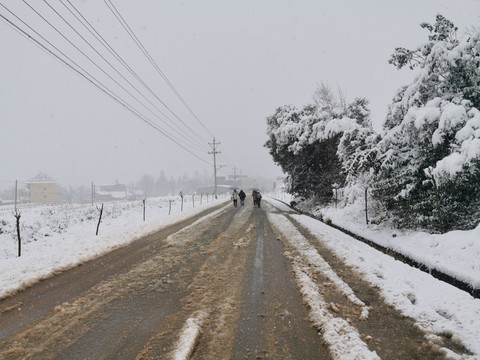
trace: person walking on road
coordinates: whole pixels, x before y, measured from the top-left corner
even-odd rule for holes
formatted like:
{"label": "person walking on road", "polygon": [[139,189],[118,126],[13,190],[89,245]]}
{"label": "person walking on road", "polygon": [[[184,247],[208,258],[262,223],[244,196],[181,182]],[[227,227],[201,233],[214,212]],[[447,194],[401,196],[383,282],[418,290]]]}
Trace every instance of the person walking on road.
{"label": "person walking on road", "polygon": [[242,190],[241,189],[239,193],[240,205],[243,206],[244,206],[244,201],[246,197],[246,195],[244,191]]}
{"label": "person walking on road", "polygon": [[238,193],[236,189],[233,191],[232,198],[234,207],[237,207],[238,195]]}
{"label": "person walking on road", "polygon": [[256,202],[259,208],[260,208],[260,205],[262,197],[261,193],[258,191],[257,191],[255,196]]}

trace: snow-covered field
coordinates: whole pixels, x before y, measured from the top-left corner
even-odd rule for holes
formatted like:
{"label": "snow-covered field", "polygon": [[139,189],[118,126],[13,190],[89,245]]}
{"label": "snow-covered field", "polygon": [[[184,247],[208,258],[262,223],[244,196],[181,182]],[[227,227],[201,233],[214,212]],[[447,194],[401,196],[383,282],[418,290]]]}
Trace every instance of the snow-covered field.
{"label": "snow-covered field", "polygon": [[184,196],[184,207],[182,212],[180,198],[152,198],[146,200],[145,213],[145,221],[143,221],[143,200],[109,202],[105,203],[98,236],[95,235],[99,216],[98,205],[84,204],[38,205],[19,205],[18,209],[20,213],[21,257],[18,257],[18,244],[13,206],[0,206],[0,299],[63,270],[68,269],[129,243],[160,228],[191,216],[226,200],[223,196],[216,200],[210,195],[208,199],[204,195],[200,205],[200,197],[196,196],[194,205],[191,196]]}

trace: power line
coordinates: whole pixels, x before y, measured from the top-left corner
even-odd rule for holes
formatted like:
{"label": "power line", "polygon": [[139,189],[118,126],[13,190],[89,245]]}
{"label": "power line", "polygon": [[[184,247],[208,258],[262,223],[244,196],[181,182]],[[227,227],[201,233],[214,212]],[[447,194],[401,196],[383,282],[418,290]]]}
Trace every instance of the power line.
{"label": "power line", "polygon": [[[12,12],[0,3],[1,6],[42,39],[59,53],[63,55],[68,61],[78,67],[78,69],[76,69],[65,60],[60,58],[60,57],[31,36],[22,30],[20,27],[16,26],[5,17],[1,17],[16,29],[15,30],[33,41],[42,48],[59,60],[64,64],[82,76],[98,88],[118,102],[123,106],[132,112],[133,112],[144,121],[148,123],[159,131],[171,140],[173,141],[189,152],[193,154],[190,150],[187,149],[185,145],[179,144],[179,140],[175,138],[149,120],[142,114],[129,105],[110,89],[103,84],[87,71],[66,55],[44,37],[27,24]],[[202,161],[207,162],[202,159]]]}
{"label": "power line", "polygon": [[[121,74],[119,70],[114,66],[89,42],[55,9],[45,0],[44,1],[55,13],[59,17],[97,54],[99,56],[124,80],[141,96],[161,114],[173,123],[168,117],[139,90],[126,78]],[[135,98],[145,108],[152,114],[166,125],[179,136],[186,136],[189,140],[194,142],[201,147],[202,145],[189,135],[184,133],[182,130],[178,130],[173,128],[166,122],[156,114],[152,111],[142,102]]]}
{"label": "power line", "polygon": [[[70,69],[82,77],[129,111],[178,145],[201,161],[209,165],[209,163],[191,151],[162,129],[142,114],[132,107],[106,86],[71,59],[55,46],[11,11],[2,4],[0,2],[0,6],[13,16],[44,41],[64,57],[65,59],[62,58],[17,25],[2,14],[0,16],[7,24],[14,28],[14,30],[26,37]],[[74,64],[77,68],[71,65]]]}
{"label": "power line", "polygon": [[[127,89],[116,80],[102,68],[94,61],[83,51],[62,33],[56,27],[34,8],[24,0],[22,1],[33,11],[45,22],[51,27],[62,37],[86,58],[97,68],[124,91],[134,99],[141,105],[155,116],[155,114],[144,104],[135,96]],[[183,142],[181,139],[175,138],[179,142]],[[170,134],[171,137],[175,137],[174,136]]]}
{"label": "power line", "polygon": [[[170,108],[167,104],[162,101],[154,91],[150,88],[146,82],[142,80],[139,76],[123,59],[108,42],[103,37],[95,28],[82,14],[71,2],[70,0],[66,0],[69,4],[75,11],[78,15],[78,16],[73,13],[71,9],[64,4],[63,0],[60,0],[61,3],[97,40],[102,45],[129,71],[156,99],[189,131],[195,136],[198,136],[196,132],[187,124],[174,112]],[[78,18],[79,15],[83,20],[83,21]]]}
{"label": "power line", "polygon": [[212,138],[214,136],[207,128],[199,118],[188,105],[167,77],[160,68],[153,58],[146,49],[125,20],[117,9],[110,0],[104,0],[105,3],[110,10],[118,20],[133,40],[150,62],[167,84],[174,93],[184,105],[187,109],[192,115],[209,134]]}
{"label": "power line", "polygon": [[[166,131],[162,129],[105,85],[68,56],[4,6],[1,6],[10,13],[53,48],[57,51],[57,55],[38,40],[34,38],[3,16],[1,17],[18,32],[22,35],[26,37],[69,68],[86,79],[93,85],[145,122],[154,128],[168,138],[176,143],[203,162],[208,163],[189,150],[184,145],[180,144],[181,140],[177,139]],[[29,4],[24,0],[23,2],[67,41],[72,46],[84,56],[110,79],[146,109],[157,117],[150,109],[96,63],[77,46],[65,36],[50,22]],[[94,31],[99,36],[94,36],[100,44],[107,48],[123,66],[157,98],[173,114],[177,117],[156,95],[148,86],[115,51],[108,43],[73,5],[69,0],[68,2]],[[108,61],[63,17],[45,0],[43,1],[80,37],[112,68],[141,95],[161,113],[166,116],[156,107]],[[144,54],[155,65],[154,61],[132,31],[130,36],[138,40],[137,46],[144,49]],[[92,31],[61,1],[63,6],[93,35]],[[193,132],[191,128],[179,119],[189,130]],[[127,30],[128,25],[125,21],[123,27]],[[157,66],[157,71],[161,72],[160,68]],[[165,76],[165,81],[171,84]],[[63,55],[65,59],[61,58],[59,54]],[[115,6],[110,2],[113,7]]]}

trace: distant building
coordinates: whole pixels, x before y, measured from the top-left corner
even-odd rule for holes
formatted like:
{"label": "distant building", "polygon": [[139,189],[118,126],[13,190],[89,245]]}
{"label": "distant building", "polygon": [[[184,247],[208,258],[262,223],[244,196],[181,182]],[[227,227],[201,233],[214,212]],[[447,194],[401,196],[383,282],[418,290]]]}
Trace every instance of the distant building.
{"label": "distant building", "polygon": [[38,175],[27,182],[28,191],[21,195],[25,196],[29,192],[30,203],[53,203],[57,202],[57,185],[55,181],[45,174],[39,173]]}
{"label": "distant building", "polygon": [[124,184],[120,184],[117,180],[115,184],[106,184],[97,186],[95,190],[95,200],[102,200],[106,201],[113,200],[124,199],[128,197],[127,186]]}

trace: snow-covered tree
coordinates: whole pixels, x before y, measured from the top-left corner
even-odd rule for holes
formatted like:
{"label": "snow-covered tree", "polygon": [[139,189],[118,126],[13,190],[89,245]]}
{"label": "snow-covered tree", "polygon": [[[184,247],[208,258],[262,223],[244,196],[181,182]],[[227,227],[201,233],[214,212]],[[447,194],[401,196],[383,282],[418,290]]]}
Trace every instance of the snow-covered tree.
{"label": "snow-covered tree", "polygon": [[337,152],[342,162],[343,169],[347,176],[354,177],[360,172],[364,171],[371,166],[370,162],[371,158],[369,155],[373,143],[376,143],[378,135],[374,132],[371,121],[370,115],[370,111],[368,107],[369,101],[364,98],[356,98],[352,103],[348,105],[347,110],[345,115],[346,119],[350,119],[350,126],[342,131],[342,135]]}
{"label": "snow-covered tree", "polygon": [[289,176],[292,193],[316,198],[323,202],[331,198],[333,185],[344,188],[344,193],[353,201],[371,188],[375,200],[398,225],[404,227],[419,227],[441,232],[453,229],[468,229],[478,225],[480,217],[480,64],[480,29],[472,29],[461,40],[457,39],[457,29],[453,23],[441,15],[437,15],[435,24],[424,23],[420,26],[429,32],[427,41],[413,50],[398,47],[388,62],[399,68],[406,66],[418,72],[412,84],[400,88],[395,95],[386,117],[383,131],[380,135],[373,132],[367,99],[356,99],[348,105],[341,91],[337,97],[325,83],[318,86],[314,94],[314,103],[301,109],[291,106],[281,107],[267,119],[269,139],[266,144],[275,160]]}
{"label": "snow-covered tree", "polygon": [[373,176],[372,170],[376,156],[376,146],[379,140],[379,136],[373,129],[368,108],[368,101],[365,99],[355,99],[353,103],[349,105],[348,118],[356,120],[351,128],[343,132],[338,146],[337,153],[342,163],[342,170],[346,177],[344,193],[347,203],[351,203],[364,196],[365,192],[372,186]]}
{"label": "snow-covered tree", "polygon": [[[326,203],[330,201],[333,195],[333,184],[344,186],[346,174],[343,170],[342,159],[338,152],[342,137],[348,132],[350,141],[357,135],[360,140],[359,130],[366,126],[371,126],[367,99],[355,99],[351,104],[347,104],[345,99],[338,99],[333,93],[328,86],[322,83],[314,93],[314,104],[305,106],[302,110],[292,106],[283,106],[267,119],[269,139],[265,145],[269,149],[274,160],[287,173],[291,192],[298,195],[315,198],[321,203]],[[348,153],[357,150],[345,141],[343,148],[346,159]],[[339,97],[344,96],[339,91]]]}
{"label": "snow-covered tree", "polygon": [[478,107],[480,100],[480,32],[473,33],[460,41],[456,39],[456,27],[441,15],[437,15],[436,24],[422,24],[430,33],[428,42],[413,51],[397,48],[390,61],[399,68],[408,65],[412,68],[419,68],[419,72],[412,84],[402,88],[398,91],[388,113],[383,134],[374,151],[376,155],[376,195],[396,217],[398,224],[407,227],[420,226],[440,231],[456,228],[470,228],[478,223],[480,197],[477,189],[480,175],[479,161],[480,155],[480,124]]}
{"label": "snow-covered tree", "polygon": [[456,37],[457,29],[453,23],[441,15],[437,15],[435,24],[422,23],[421,27],[429,31],[428,41],[413,50],[398,47],[388,62],[400,69],[407,65],[410,69],[420,68],[420,70],[415,80],[411,85],[401,88],[395,97],[387,115],[386,127],[391,128],[399,123],[410,107],[425,105],[429,100],[438,97],[458,103],[463,99],[471,101],[474,107],[480,108],[480,46],[479,32],[473,32],[460,41]]}
{"label": "snow-covered tree", "polygon": [[314,197],[324,203],[332,197],[331,184],[338,180],[339,172],[338,158],[336,154],[336,144],[339,140],[334,137],[327,138],[320,141],[313,139],[312,134],[316,133],[318,125],[321,119],[316,116],[316,106],[305,106],[302,110],[290,105],[278,108],[275,113],[267,118],[267,132],[269,139],[265,145],[269,150],[274,160],[288,176],[289,189],[291,193],[307,197]]}

